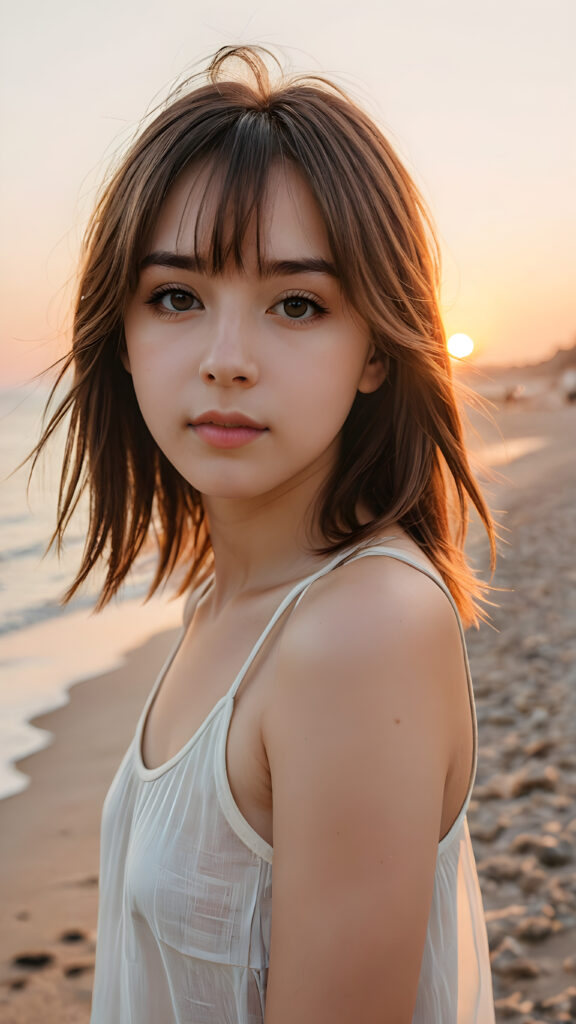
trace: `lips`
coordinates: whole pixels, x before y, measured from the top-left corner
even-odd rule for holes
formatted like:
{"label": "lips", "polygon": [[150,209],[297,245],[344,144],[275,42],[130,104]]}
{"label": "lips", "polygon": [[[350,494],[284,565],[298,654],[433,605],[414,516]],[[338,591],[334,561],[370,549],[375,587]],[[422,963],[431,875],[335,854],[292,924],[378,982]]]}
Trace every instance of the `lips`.
{"label": "lips", "polygon": [[191,426],[197,426],[205,424],[211,424],[227,428],[246,427],[262,431],[268,428],[247,416],[238,412],[229,412],[209,411],[200,415],[191,421]]}
{"label": "lips", "polygon": [[218,411],[210,411],[195,418],[189,424],[197,435],[206,444],[213,448],[226,449],[240,448],[260,438],[267,432],[268,428],[241,413],[233,412],[222,413]]}

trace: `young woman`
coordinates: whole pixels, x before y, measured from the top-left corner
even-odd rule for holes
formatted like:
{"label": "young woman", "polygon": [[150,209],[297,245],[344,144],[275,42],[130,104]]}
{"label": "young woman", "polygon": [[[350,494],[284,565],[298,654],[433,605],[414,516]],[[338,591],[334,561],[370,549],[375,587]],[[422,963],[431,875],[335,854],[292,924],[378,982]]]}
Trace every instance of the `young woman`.
{"label": "young woman", "polygon": [[39,443],[41,449],[66,412],[71,413],[57,534],[62,535],[82,488],[89,487],[91,518],[84,559],[70,595],[102,558],[108,569],[100,604],[113,596],[151,532],[158,541],[159,563],[152,589],[182,565],[187,598],[181,637],[151,693],[104,806],[93,1024],[410,1024],[490,1024],[494,1018],[483,911],[466,819],[477,755],[475,712],[462,626],[477,619],[480,589],[461,550],[471,501],[494,541],[492,522],[467,463],[438,304],[436,248],[423,204],[408,174],[374,123],[334,86],[313,77],[270,83],[262,51],[246,48],[219,52],[204,82],[174,96],[135,142],[104,191],[89,228],[70,357],[74,382]]}

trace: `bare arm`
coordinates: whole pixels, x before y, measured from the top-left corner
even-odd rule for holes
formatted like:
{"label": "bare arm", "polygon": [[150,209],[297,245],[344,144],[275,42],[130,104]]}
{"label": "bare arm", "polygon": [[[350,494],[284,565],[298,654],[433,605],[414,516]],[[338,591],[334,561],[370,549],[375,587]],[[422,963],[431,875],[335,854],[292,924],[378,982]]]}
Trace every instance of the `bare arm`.
{"label": "bare arm", "polygon": [[462,684],[462,652],[456,621],[449,603],[432,581],[399,563],[384,568],[357,564],[338,570],[340,577],[310,591],[286,627],[279,654],[276,697],[264,720],[263,731],[272,776],[274,857],[271,949],[266,1012],[266,1024],[410,1024],[412,1017],[431,901],[444,789],[451,754],[450,706],[454,688]]}

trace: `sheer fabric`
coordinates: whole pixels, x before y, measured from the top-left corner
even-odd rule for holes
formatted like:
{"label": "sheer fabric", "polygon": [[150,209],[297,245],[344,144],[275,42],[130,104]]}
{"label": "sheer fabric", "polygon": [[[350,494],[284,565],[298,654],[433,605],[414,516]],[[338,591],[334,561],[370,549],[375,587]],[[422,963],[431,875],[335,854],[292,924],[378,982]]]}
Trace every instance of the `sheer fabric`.
{"label": "sheer fabric", "polygon": [[[377,555],[396,558],[425,573],[439,585],[455,609],[464,644],[464,634],[454,601],[442,580],[402,551],[377,546],[341,553],[321,570],[297,584],[276,611],[227,694],[219,700],[195,734],[175,756],[155,769],[146,769],[141,756],[142,736],[147,713],[181,640],[163,668],[143,710],[138,727],[104,802],[101,839],[100,896],[96,966],[91,1024],[260,1024],[264,1021],[271,920],[273,849],[244,819],[233,799],[226,772],[226,741],[237,690],[257,654],[281,616],[315,580],[345,560]],[[477,762],[477,732],[470,672],[466,656],[467,678],[474,730],[474,766],[465,802],[449,833],[439,842],[432,902],[412,1024],[494,1024],[491,976],[482,903],[466,818]]]}

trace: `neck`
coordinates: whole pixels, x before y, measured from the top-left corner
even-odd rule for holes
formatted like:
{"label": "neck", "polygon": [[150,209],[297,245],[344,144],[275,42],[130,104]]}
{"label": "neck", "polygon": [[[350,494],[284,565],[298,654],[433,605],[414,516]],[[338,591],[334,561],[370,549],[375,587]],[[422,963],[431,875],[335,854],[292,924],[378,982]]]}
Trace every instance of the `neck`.
{"label": "neck", "polygon": [[232,600],[285,586],[313,572],[326,561],[326,556],[314,554],[314,549],[325,542],[312,516],[315,500],[326,474],[316,467],[306,478],[290,484],[274,493],[244,500],[204,497],[203,502],[214,552],[215,582],[212,594],[214,610],[219,609]]}

